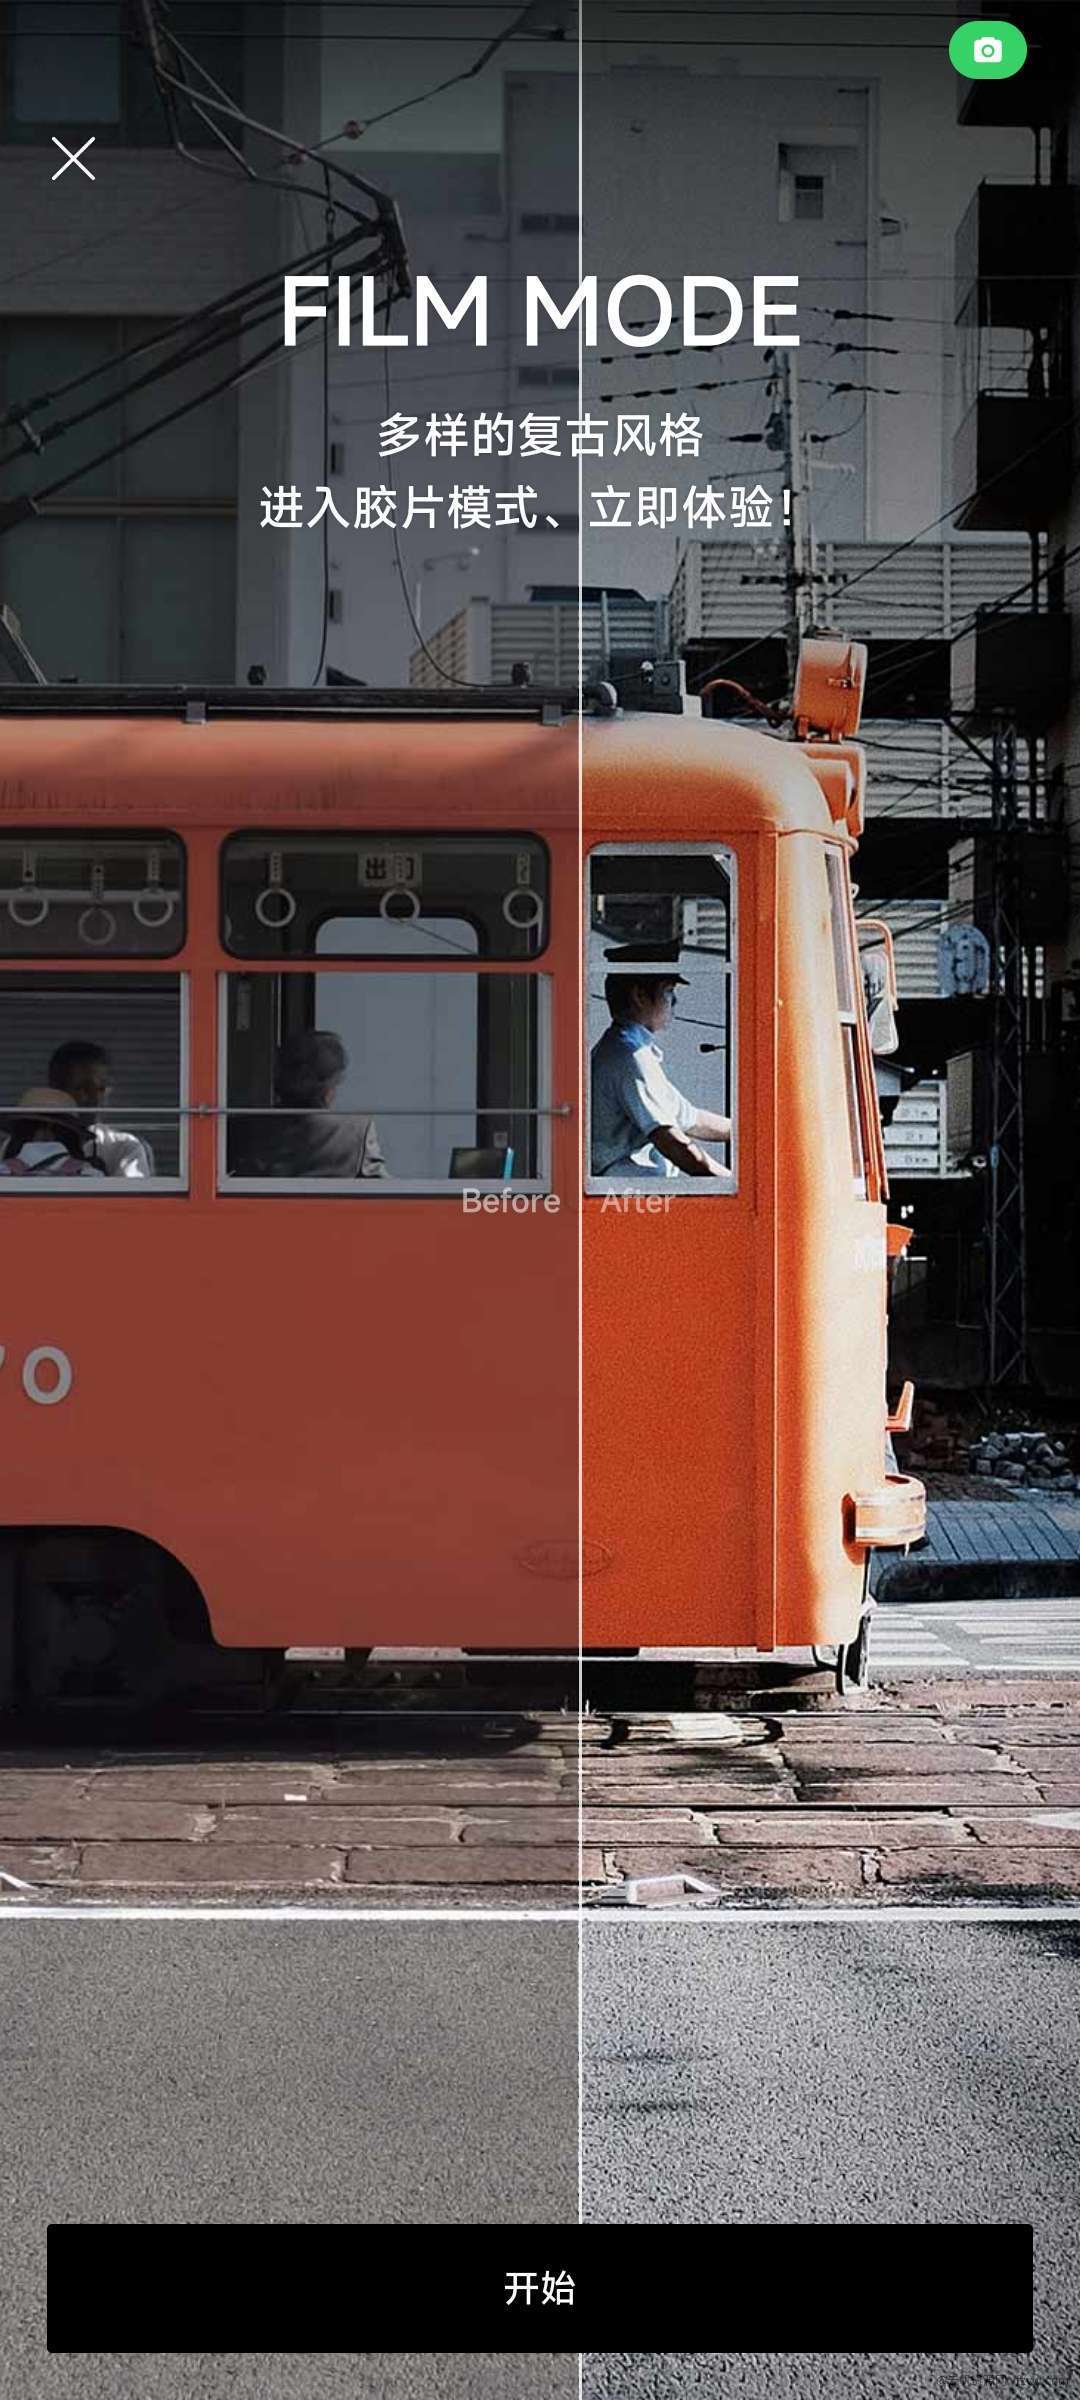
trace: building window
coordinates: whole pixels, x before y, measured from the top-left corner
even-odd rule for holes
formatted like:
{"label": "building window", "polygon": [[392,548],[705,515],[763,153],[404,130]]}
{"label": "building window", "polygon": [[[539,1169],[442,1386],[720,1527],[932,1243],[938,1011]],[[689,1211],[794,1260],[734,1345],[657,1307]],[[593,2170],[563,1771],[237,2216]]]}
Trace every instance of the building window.
{"label": "building window", "polygon": [[116,126],[120,121],[122,92],[121,56],[122,52],[121,7],[81,0],[79,5],[13,5],[8,12],[10,114],[17,127],[88,125]]}
{"label": "building window", "polygon": [[[200,405],[161,433],[139,440],[102,465],[77,474],[68,487],[0,539],[0,590],[20,619],[24,638],[49,679],[97,683],[231,682],[235,675],[237,400],[231,391]],[[7,318],[0,336],[0,395],[5,409],[49,425],[39,397],[89,373],[88,395],[114,401],[100,415],[48,444],[48,470],[34,453],[14,459],[7,473],[10,492],[28,492],[86,465],[101,451],[134,435],[225,376],[237,358],[231,336],[200,363],[179,368],[145,391],[119,396],[140,366],[124,366],[124,353],[165,329],[155,319]]]}
{"label": "building window", "polygon": [[[5,138],[14,142],[48,142],[55,128],[93,131],[96,142],[131,147],[170,147],[173,136],[144,46],[132,38],[128,12],[118,0],[15,0],[0,15],[0,71]],[[216,0],[209,10],[203,0],[170,0],[166,30],[188,45],[215,82],[241,105],[243,92],[243,11],[233,0]],[[192,147],[210,147],[213,138],[181,102],[183,136]]]}
{"label": "building window", "polygon": [[579,384],[579,372],[576,366],[563,367],[524,366],[517,368],[517,382],[520,389],[577,389]]}
{"label": "building window", "polygon": [[862,209],[862,152],[855,141],[832,143],[780,143],[777,156],[778,182],[778,214],[780,222],[818,223],[827,220],[836,232],[856,229]]}
{"label": "building window", "polygon": [[224,1082],[219,1166],[224,1189],[260,1194],[294,1192],[367,1198],[446,1195],[461,1203],[463,1185],[544,1192],[550,1181],[549,979],[540,975],[340,968],[328,963],[315,971],[233,972],[222,978]]}
{"label": "building window", "polygon": [[702,844],[606,845],[594,850],[589,861],[586,1028],[589,1057],[588,1191],[596,1193],[728,1194],[737,1188],[735,1027],[736,869],[733,853]]}
{"label": "building window", "polygon": [[865,1197],[867,1189],[867,1148],[863,1122],[858,1052],[858,1015],[853,916],[850,887],[844,855],[831,844],[825,850],[838,1011],[842,1046],[845,1094],[855,1193]]}
{"label": "building window", "polygon": [[824,216],[824,177],[820,175],[803,175],[794,176],[793,213],[795,220],[821,220]]}

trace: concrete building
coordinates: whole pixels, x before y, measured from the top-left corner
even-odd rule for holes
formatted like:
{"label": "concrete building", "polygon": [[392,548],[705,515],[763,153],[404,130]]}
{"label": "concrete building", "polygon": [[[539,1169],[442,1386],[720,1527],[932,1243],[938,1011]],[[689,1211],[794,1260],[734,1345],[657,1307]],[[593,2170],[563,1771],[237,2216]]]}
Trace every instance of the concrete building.
{"label": "concrete building", "polygon": [[[589,48],[582,90],[583,186],[578,192],[578,82],[549,50],[542,71],[503,70],[497,122],[494,97],[465,121],[483,148],[456,149],[447,119],[427,152],[416,146],[424,119],[412,120],[412,147],[364,151],[364,170],[398,198],[413,259],[453,299],[479,271],[490,276],[493,336],[486,354],[469,350],[467,334],[447,336],[433,355],[403,349],[392,355],[392,404],[424,421],[431,411],[594,414],[613,427],[621,405],[641,409],[640,389],[686,385],[664,405],[698,413],[705,437],[699,463],[590,462],[584,470],[583,581],[666,599],[678,559],[675,535],[591,530],[590,485],[660,480],[679,489],[733,472],[778,491],[781,475],[764,442],[763,360],[743,335],[729,347],[672,355],[680,340],[678,324],[660,350],[640,357],[610,340],[587,358],[579,385],[577,327],[527,350],[519,305],[527,273],[539,273],[553,294],[569,298],[582,271],[598,276],[601,295],[634,267],[679,282],[686,271],[720,271],[736,280],[771,269],[805,277],[805,424],[835,434],[852,402],[828,386],[863,377],[857,354],[831,359],[847,328],[831,311],[867,309],[878,261],[879,229],[871,211],[877,95],[816,76],[808,84],[754,70],[742,77],[668,64],[595,63]],[[474,461],[470,481],[532,481],[557,525],[527,532],[405,528],[401,544],[411,604],[426,638],[478,600],[498,611],[527,602],[532,591],[572,585],[578,576],[578,465],[564,442],[561,458],[509,463],[499,478]],[[389,540],[339,533],[332,548],[341,612],[332,655],[370,681],[388,679],[387,650],[406,633],[398,678],[417,642],[394,589]],[[348,485],[376,478],[378,421],[386,412],[383,362],[359,352],[334,366],[332,417]],[[845,472],[822,476],[822,503],[837,534],[865,531],[874,400],[834,453]],[[444,491],[462,475],[453,463],[412,449],[398,461],[399,484],[421,479]],[[695,246],[678,193],[691,185],[700,198],[702,235]],[[701,393],[695,385],[720,380],[721,391]],[[712,228],[724,225],[721,259]]]}
{"label": "concrete building", "polygon": [[963,370],[953,455],[959,524],[984,534],[1015,528],[1029,543],[1030,582],[1013,610],[978,627],[954,675],[954,695],[985,742],[995,709],[1014,727],[1022,766],[1037,739],[1046,738],[1046,807],[1032,811],[1022,784],[1013,818],[1005,811],[1001,838],[976,866],[981,902],[993,941],[994,894],[1005,887],[1019,955],[1010,969],[1008,941],[1000,950],[999,977],[1015,983],[1016,1055],[1024,1094],[1022,1186],[1026,1208],[1025,1271],[1030,1368],[1052,1389],[1080,1390],[1080,731],[1080,642],[1077,631],[1080,491],[1075,425],[1080,404],[1080,305],[1077,185],[1080,180],[1080,42],[1074,10],[1026,4],[1013,13],[1029,42],[1028,63],[1014,79],[960,86],[958,119],[974,142],[989,128],[1014,127],[1026,143],[1024,180],[978,182],[956,234],[956,336]]}
{"label": "concrete building", "polygon": [[[471,317],[458,331],[433,335],[430,348],[338,353],[332,363],[331,420],[345,491],[395,480],[399,495],[400,578],[390,534],[335,531],[331,546],[332,579],[339,598],[331,657],[367,682],[405,682],[417,624],[425,636],[472,594],[497,604],[526,599],[531,584],[574,584],[577,574],[577,468],[564,438],[558,455],[519,456],[522,415],[574,417],[580,408],[576,333],[556,335],[527,351],[521,302],[527,273],[540,273],[552,293],[568,298],[576,286],[578,237],[576,81],[564,74],[505,77],[502,146],[483,152],[364,152],[363,173],[395,194],[414,270],[430,275],[449,306],[456,304],[477,274],[488,277],[490,316],[487,348],[475,348]],[[514,419],[515,443],[510,455],[471,452],[476,417]],[[380,458],[380,423],[392,410],[415,420],[417,443],[389,462]],[[523,485],[537,492],[535,528],[500,526],[498,495]],[[455,523],[448,504],[454,487],[488,491],[487,522]],[[463,418],[467,449],[428,448],[428,426]],[[407,523],[408,487],[437,496],[438,510]],[[404,307],[393,316],[394,330],[407,330],[411,311]]]}
{"label": "concrete building", "polygon": [[[22,445],[14,411],[43,447],[12,458],[3,497],[41,490],[225,376],[245,352],[234,337],[205,358],[62,436],[51,425],[140,371],[118,366],[122,354],[174,320],[202,309],[304,246],[301,202],[178,158],[148,67],[118,8],[96,10],[94,28],[56,38],[47,11],[16,7],[5,11],[0,195],[5,237],[0,273],[0,381],[8,457]],[[287,559],[258,528],[260,487],[301,442],[302,380],[285,361],[79,478],[0,538],[0,593],[21,619],[25,639],[50,676],[92,681],[233,679],[261,661],[282,679],[311,677],[308,578],[318,560]],[[209,71],[257,117],[311,139],[318,134],[317,56],[285,10],[253,39],[251,10],[226,4],[208,13],[184,0],[170,20],[182,39],[188,28]],[[91,138],[92,184],[77,167],[57,172],[57,134],[73,148]],[[30,404],[95,369],[103,371],[51,410]]]}
{"label": "concrete building", "polygon": [[617,672],[620,659],[633,663],[670,656],[669,610],[666,602],[643,600],[639,594],[583,587],[571,585],[554,592],[537,586],[530,601],[493,604],[487,599],[470,600],[431,635],[426,650],[416,649],[410,662],[410,684],[420,688],[438,688],[448,674],[467,684],[510,683],[516,668],[526,668],[532,685],[576,688],[580,671],[585,684]]}

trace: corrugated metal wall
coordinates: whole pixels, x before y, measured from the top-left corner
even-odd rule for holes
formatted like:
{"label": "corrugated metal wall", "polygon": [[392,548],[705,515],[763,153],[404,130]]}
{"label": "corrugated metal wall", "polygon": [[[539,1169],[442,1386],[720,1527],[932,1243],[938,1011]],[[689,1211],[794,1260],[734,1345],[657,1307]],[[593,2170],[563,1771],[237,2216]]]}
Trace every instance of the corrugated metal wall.
{"label": "corrugated metal wall", "polygon": [[[607,642],[601,603],[590,599],[580,610],[576,601],[472,602],[424,640],[442,668],[468,682],[508,685],[515,662],[527,662],[535,685],[576,686],[579,667],[579,623],[585,681],[599,674],[604,657],[613,651],[643,659],[658,655],[658,611],[656,603],[612,594],[607,607]],[[415,651],[410,662],[410,683],[423,689],[439,685],[441,679],[422,651]]]}
{"label": "corrugated metal wall", "polygon": [[[892,557],[887,543],[819,543],[818,564],[821,589],[830,622],[854,636],[882,639],[930,639],[955,634],[980,605],[1000,601],[1025,581],[1029,563],[1025,537],[917,544]],[[680,562],[672,592],[672,622],[676,647],[697,639],[750,637],[782,630],[783,609],[774,579],[781,567],[780,544],[768,537],[759,541],[707,540],[689,545]]]}
{"label": "corrugated metal wall", "polygon": [[867,820],[883,815],[989,817],[991,806],[989,769],[947,725],[927,720],[903,722],[897,720],[866,718],[859,737],[868,752]]}
{"label": "corrugated metal wall", "polygon": [[881,919],[889,925],[893,935],[899,999],[941,997],[938,945],[944,909],[949,905],[940,899],[920,900],[909,899],[878,901],[859,892],[858,914]]}

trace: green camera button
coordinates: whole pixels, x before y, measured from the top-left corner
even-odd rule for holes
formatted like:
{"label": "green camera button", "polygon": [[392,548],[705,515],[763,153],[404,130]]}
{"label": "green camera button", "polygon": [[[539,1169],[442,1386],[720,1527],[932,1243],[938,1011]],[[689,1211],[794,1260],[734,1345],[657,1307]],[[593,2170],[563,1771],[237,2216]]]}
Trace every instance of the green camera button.
{"label": "green camera button", "polygon": [[949,46],[950,61],[957,72],[968,79],[1006,79],[1016,74],[1024,65],[1028,52],[1027,40],[1022,31],[1010,22],[1001,20],[967,21],[953,33]]}

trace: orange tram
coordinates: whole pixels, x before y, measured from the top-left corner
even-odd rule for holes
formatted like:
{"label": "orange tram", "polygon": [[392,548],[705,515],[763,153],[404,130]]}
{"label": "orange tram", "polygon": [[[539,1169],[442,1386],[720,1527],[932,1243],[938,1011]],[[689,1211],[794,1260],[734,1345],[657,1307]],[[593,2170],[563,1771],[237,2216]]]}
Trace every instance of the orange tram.
{"label": "orange tram", "polygon": [[445,695],[19,688],[0,693],[0,1413],[0,1706],[156,1701],[212,1678],[226,1690],[293,1657],[351,1664],[377,1647],[512,1652],[830,1645],[843,1679],[866,1676],[869,1555],[920,1536],[922,1487],[886,1468],[884,1163],[849,873],[863,806],[858,650],[820,641],[803,658],[791,740],[702,720],[658,675],[655,707],[624,718],[606,688],[590,701],[518,689]]}

